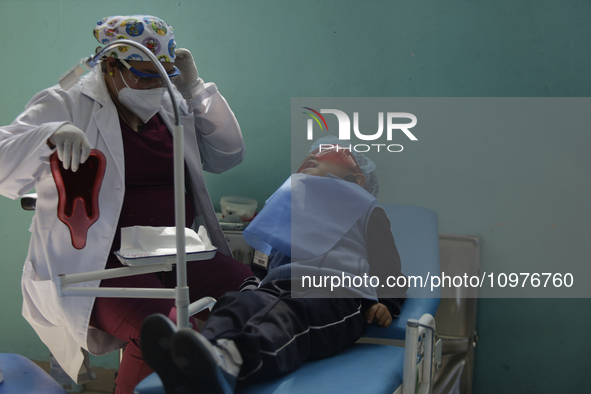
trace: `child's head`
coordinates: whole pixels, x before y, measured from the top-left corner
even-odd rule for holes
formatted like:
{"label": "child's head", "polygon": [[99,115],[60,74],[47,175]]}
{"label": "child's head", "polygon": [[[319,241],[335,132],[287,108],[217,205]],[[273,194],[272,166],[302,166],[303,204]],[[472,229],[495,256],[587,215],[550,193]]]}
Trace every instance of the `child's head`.
{"label": "child's head", "polygon": [[306,157],[297,172],[312,175],[325,177],[329,173],[338,177],[357,184],[363,187],[373,195],[377,197],[378,189],[377,177],[375,173],[375,164],[369,159],[363,155],[357,152],[351,152],[344,143],[333,136],[328,136],[320,139],[312,145],[310,154]]}
{"label": "child's head", "polygon": [[335,176],[355,183],[363,187],[365,186],[366,178],[363,174],[359,166],[353,157],[349,150],[337,144],[333,145],[322,145],[307,156],[297,172],[312,175],[323,177],[330,173]]}

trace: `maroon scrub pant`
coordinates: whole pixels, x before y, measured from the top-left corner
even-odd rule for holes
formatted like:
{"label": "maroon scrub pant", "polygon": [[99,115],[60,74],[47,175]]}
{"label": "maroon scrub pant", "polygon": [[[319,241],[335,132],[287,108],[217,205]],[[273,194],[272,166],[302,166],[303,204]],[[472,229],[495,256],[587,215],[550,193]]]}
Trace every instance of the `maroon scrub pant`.
{"label": "maroon scrub pant", "polygon": [[[131,394],[138,383],[154,371],[143,361],[140,344],[140,329],[145,318],[153,314],[159,313],[169,317],[176,322],[176,314],[175,301],[170,299],[96,298],[90,325],[128,343],[124,351],[116,381],[115,394]],[[237,290],[246,277],[253,276],[249,267],[218,252],[212,260],[187,262],[187,282],[190,289],[190,300],[193,302],[205,296],[210,296],[217,299],[227,292]],[[120,287],[173,288],[176,284],[176,269],[169,272],[146,274],[129,277],[109,279],[101,281],[101,287]]]}

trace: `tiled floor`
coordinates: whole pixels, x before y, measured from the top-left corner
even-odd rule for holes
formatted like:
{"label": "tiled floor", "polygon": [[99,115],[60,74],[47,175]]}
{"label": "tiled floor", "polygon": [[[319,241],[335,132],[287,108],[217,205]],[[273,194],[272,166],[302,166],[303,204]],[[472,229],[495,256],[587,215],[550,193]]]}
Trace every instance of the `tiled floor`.
{"label": "tiled floor", "polygon": [[[97,379],[91,382],[84,385],[85,389],[83,392],[85,394],[99,394],[112,393],[114,386],[114,377],[116,370],[112,369],[108,369],[96,367],[93,367],[93,370],[97,376]],[[42,368],[49,373],[49,361],[33,361]]]}

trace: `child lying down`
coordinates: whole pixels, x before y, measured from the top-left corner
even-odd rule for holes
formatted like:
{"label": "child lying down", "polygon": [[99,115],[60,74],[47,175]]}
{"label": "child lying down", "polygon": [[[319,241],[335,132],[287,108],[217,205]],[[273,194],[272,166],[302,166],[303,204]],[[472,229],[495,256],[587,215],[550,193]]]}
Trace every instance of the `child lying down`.
{"label": "child lying down", "polygon": [[400,307],[404,301],[406,288],[387,289],[388,293],[381,293],[383,288],[370,285],[367,279],[375,276],[383,284],[388,276],[401,276],[400,259],[385,211],[375,203],[378,187],[374,164],[363,155],[344,148],[333,140],[325,138],[317,141],[297,172],[277,190],[244,232],[245,239],[258,251],[256,260],[268,269],[245,282],[239,292],[228,292],[218,300],[201,332],[189,329],[177,330],[174,324],[163,315],[151,315],[142,325],[141,344],[144,360],[159,374],[167,393],[233,393],[236,388],[295,371],[303,362],[333,356],[363,337],[367,323],[387,327],[400,313]]}

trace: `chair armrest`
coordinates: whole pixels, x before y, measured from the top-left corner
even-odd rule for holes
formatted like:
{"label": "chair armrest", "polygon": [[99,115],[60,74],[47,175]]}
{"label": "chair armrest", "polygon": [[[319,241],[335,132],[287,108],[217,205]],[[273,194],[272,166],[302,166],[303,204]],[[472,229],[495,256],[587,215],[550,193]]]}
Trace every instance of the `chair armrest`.
{"label": "chair armrest", "polygon": [[405,340],[406,328],[408,319],[419,319],[423,314],[427,313],[433,315],[436,313],[440,300],[439,298],[407,298],[401,308],[401,315],[393,320],[392,324],[387,328],[383,328],[373,325],[368,325],[364,336],[371,338],[379,338],[401,340]]}
{"label": "chair armrest", "polygon": [[208,309],[211,311],[217,300],[212,297],[204,297],[194,302],[189,305],[189,316],[192,316],[206,309]]}
{"label": "chair armrest", "polygon": [[[419,319],[410,319],[407,323],[405,343],[405,353],[403,379],[402,394],[428,393],[432,393],[434,380],[437,369],[441,366],[442,345],[441,340],[437,340],[435,320],[432,315],[426,313]],[[417,366],[417,354],[421,360]]]}

